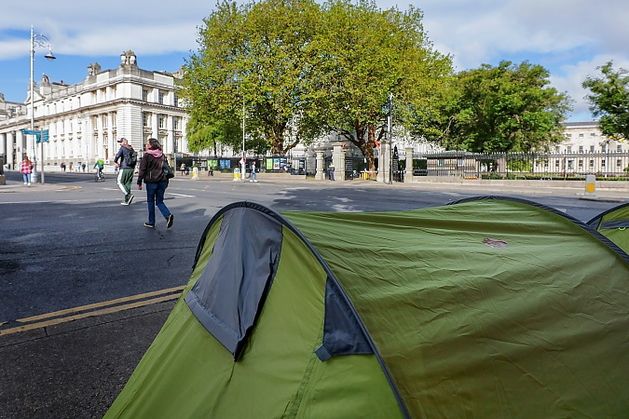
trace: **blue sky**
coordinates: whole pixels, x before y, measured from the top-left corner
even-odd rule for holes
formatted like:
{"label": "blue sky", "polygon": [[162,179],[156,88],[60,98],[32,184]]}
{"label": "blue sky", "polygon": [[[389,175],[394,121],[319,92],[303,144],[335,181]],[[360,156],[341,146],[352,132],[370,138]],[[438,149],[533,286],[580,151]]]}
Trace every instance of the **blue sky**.
{"label": "blue sky", "polygon": [[[609,60],[629,70],[629,8],[624,0],[600,0],[596,2],[581,0],[435,0],[398,2],[378,0],[377,4],[384,8],[396,5],[402,9],[411,4],[423,11],[425,27],[436,49],[452,55],[457,70],[479,67],[483,63],[495,64],[505,59],[519,63],[524,60],[545,66],[551,73],[551,81],[556,88],[569,94],[575,103],[569,121],[592,120],[581,84],[586,76],[598,74],[596,68]],[[46,34],[58,59],[48,63],[44,58],[47,48],[38,48],[36,54],[35,79],[39,80],[44,72],[53,80],[73,84],[81,82],[87,74],[87,65],[97,61],[104,70],[118,66],[120,52],[131,49],[137,53],[139,67],[151,70],[176,71],[197,47],[198,26],[211,12],[214,1],[182,0],[170,4],[156,3],[152,0],[115,0],[86,6],[73,0],[31,0],[19,2],[11,1],[3,5],[0,15],[0,91],[8,101],[21,102],[25,100],[29,81],[29,46],[30,26],[34,24],[36,33]]]}

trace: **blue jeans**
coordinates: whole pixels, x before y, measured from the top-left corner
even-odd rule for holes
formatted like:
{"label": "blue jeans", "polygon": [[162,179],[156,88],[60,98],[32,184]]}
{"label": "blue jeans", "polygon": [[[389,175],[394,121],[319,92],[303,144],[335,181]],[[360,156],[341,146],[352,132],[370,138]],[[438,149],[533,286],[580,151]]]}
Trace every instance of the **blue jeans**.
{"label": "blue jeans", "polygon": [[31,183],[31,173],[23,173],[23,182],[26,183]]}
{"label": "blue jeans", "polygon": [[155,225],[155,204],[157,206],[164,218],[168,218],[171,214],[171,213],[163,201],[165,191],[168,186],[168,181],[167,180],[157,183],[145,183],[145,185],[147,196],[148,218],[148,224]]}

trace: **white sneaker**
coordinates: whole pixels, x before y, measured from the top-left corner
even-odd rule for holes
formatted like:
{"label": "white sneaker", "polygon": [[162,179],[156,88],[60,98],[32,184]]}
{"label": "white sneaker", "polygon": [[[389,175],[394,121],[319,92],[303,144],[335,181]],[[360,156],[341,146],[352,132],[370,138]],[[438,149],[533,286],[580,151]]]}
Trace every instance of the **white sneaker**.
{"label": "white sneaker", "polygon": [[24,182],[24,185],[27,185],[27,182]]}
{"label": "white sneaker", "polygon": [[31,186],[31,185],[30,181],[27,185],[27,186]]}

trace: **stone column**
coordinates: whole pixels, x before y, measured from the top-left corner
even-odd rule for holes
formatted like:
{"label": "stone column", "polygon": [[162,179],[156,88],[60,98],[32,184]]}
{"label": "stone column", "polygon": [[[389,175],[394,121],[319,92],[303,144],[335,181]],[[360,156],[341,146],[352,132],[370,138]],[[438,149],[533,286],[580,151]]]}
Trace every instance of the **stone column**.
{"label": "stone column", "polygon": [[5,157],[5,163],[6,161],[7,148],[6,145],[6,133],[0,133],[0,155],[6,156]]}
{"label": "stone column", "polygon": [[16,147],[14,139],[14,133],[9,131],[6,135],[6,140],[7,140],[6,144],[7,150],[7,161],[10,165],[11,169],[15,169],[15,166],[14,151]]}
{"label": "stone column", "polygon": [[404,182],[409,184],[412,183],[413,179],[413,148],[409,147],[405,147],[405,161],[406,161],[405,165],[406,169],[405,171]]}
{"label": "stone column", "polygon": [[158,114],[154,112],[151,115],[151,125],[152,123],[151,130],[151,136],[154,138],[159,139],[158,131],[159,129],[158,122],[159,124],[158,118]]}
{"label": "stone column", "polygon": [[337,181],[345,181],[345,152],[342,144],[335,144],[333,147],[333,151],[332,160],[334,167],[334,179]]}
{"label": "stone column", "polygon": [[322,150],[316,150],[316,170],[315,179],[318,180],[325,180],[324,163],[324,151]]}
{"label": "stone column", "polygon": [[[27,141],[25,141],[25,135],[19,130],[15,131],[16,139],[15,141],[17,146],[18,154],[18,159],[21,161],[23,155],[27,153],[29,157],[32,161],[34,157],[32,153],[32,149],[27,148]],[[29,137],[34,137],[33,135]]]}
{"label": "stone column", "polygon": [[388,183],[390,182],[390,167],[391,163],[390,158],[390,151],[391,144],[387,141],[382,141],[379,153],[378,160],[378,167],[377,182]]}

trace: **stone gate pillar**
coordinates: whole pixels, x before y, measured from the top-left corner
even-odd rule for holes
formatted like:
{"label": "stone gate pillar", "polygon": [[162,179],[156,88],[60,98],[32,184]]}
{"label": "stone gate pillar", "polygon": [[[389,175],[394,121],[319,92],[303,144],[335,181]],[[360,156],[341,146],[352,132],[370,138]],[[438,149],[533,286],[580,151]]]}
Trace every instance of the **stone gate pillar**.
{"label": "stone gate pillar", "polygon": [[315,150],[316,154],[316,168],[315,179],[318,180],[325,180],[324,161],[324,150],[320,149],[319,150]]}
{"label": "stone gate pillar", "polygon": [[406,169],[405,171],[404,182],[407,183],[411,183],[413,180],[413,148],[409,147],[406,147],[405,150],[405,165]]}

